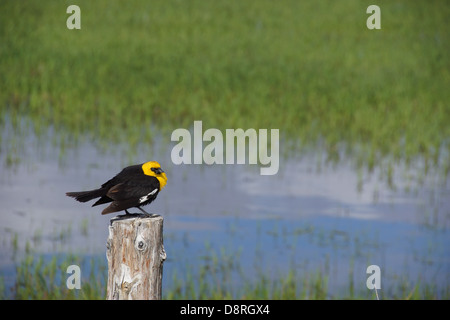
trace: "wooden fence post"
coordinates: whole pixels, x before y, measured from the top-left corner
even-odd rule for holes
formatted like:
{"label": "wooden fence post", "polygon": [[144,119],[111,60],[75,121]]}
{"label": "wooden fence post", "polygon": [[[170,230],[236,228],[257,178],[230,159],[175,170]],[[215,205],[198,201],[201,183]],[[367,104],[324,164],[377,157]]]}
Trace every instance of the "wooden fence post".
{"label": "wooden fence post", "polygon": [[157,300],[161,299],[161,292],[163,263],[166,258],[166,254],[163,245],[163,218],[158,215],[149,216],[142,214],[134,214],[130,215],[122,215],[111,219],[109,229],[109,236],[107,242],[108,275],[107,290],[107,300]]}

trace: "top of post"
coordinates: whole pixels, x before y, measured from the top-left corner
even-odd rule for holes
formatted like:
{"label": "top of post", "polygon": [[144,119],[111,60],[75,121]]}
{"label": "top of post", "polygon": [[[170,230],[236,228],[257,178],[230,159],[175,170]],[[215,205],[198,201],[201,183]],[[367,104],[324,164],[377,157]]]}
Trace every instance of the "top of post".
{"label": "top of post", "polygon": [[118,215],[110,219],[110,225],[117,221],[131,220],[134,219],[150,219],[163,220],[163,218],[161,215],[155,214],[131,213],[133,214],[128,214]]}

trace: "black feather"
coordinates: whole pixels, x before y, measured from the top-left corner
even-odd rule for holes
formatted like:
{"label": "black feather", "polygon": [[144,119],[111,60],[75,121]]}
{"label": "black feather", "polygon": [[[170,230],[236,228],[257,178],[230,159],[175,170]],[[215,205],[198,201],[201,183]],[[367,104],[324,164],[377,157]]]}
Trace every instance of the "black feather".
{"label": "black feather", "polygon": [[97,198],[105,194],[107,190],[103,189],[105,188],[101,188],[99,189],[92,190],[88,191],[74,192],[67,192],[66,194],[67,196],[75,198],[77,201],[82,202],[86,202],[93,199]]}

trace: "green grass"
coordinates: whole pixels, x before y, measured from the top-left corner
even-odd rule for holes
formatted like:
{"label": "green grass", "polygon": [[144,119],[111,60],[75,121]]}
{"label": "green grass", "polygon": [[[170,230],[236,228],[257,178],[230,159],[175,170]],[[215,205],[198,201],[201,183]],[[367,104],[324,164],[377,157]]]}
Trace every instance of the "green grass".
{"label": "green grass", "polygon": [[[450,90],[450,68],[448,22],[450,7],[446,1],[380,1],[382,30],[369,31],[366,27],[368,1],[237,1],[142,1],[112,2],[104,0],[76,2],[81,7],[82,29],[78,31],[66,29],[66,9],[70,1],[5,1],[0,3],[0,127],[8,120],[17,128],[25,116],[38,134],[50,126],[56,131],[55,142],[62,147],[72,146],[80,137],[93,139],[104,145],[123,142],[134,148],[139,142],[150,143],[157,129],[169,133],[176,128],[192,126],[194,120],[204,120],[204,127],[231,128],[278,128],[293,150],[311,146],[323,148],[331,161],[342,160],[342,150],[353,159],[356,165],[371,170],[380,165],[388,180],[392,177],[392,165],[400,161],[413,166],[419,158],[425,162],[425,171],[435,166],[446,176],[450,170]],[[11,153],[7,160],[13,164],[20,155],[15,155],[13,146],[2,146],[2,152]]]}
{"label": "green grass", "polygon": [[[173,234],[166,235],[166,249],[172,252],[164,264],[163,277],[163,299],[171,300],[186,299],[200,300],[205,299],[263,299],[276,300],[305,299],[309,300],[338,299],[376,299],[375,293],[367,289],[365,285],[366,277],[365,270],[371,256],[361,255],[360,249],[356,248],[348,257],[348,263],[337,268],[336,261],[329,255],[347,256],[334,246],[336,232],[326,233],[307,225],[294,233],[311,236],[310,240],[321,242],[321,246],[328,247],[332,250],[314,262],[298,256],[298,252],[291,238],[282,239],[290,234],[285,231],[279,233],[279,228],[275,227],[275,233],[266,235],[280,242],[285,249],[284,255],[290,262],[267,263],[270,259],[261,242],[253,251],[227,245],[228,240],[218,245],[212,245],[207,238],[204,245],[186,255],[186,248],[176,249],[170,245],[178,241]],[[18,243],[18,234],[7,231],[0,240],[4,257],[4,263],[0,269],[0,299],[25,299],[29,300],[66,299],[88,300],[105,299],[108,270],[106,256],[98,253],[94,254],[87,253],[86,248],[66,249],[45,249],[41,239],[43,232],[39,231],[24,237],[22,243]],[[398,273],[382,273],[382,288],[379,293],[381,299],[450,299],[450,287],[443,285],[441,275],[427,280],[419,274],[417,277],[409,275],[406,268]],[[63,244],[74,243],[74,234],[67,231],[73,229],[71,224],[50,236],[50,247],[57,248]],[[79,265],[81,272],[81,289],[67,289],[66,282],[69,276],[66,268],[71,265]],[[356,234],[350,239],[366,249],[380,244],[376,241],[371,244],[361,235]],[[78,234],[88,239],[91,229],[83,223]],[[228,229],[228,237],[238,236]],[[424,259],[418,253],[414,260]],[[65,238],[60,238],[58,234],[65,234]],[[350,245],[346,243],[341,246],[346,248]],[[434,263],[431,258],[429,265]]]}
{"label": "green grass", "polygon": [[[329,275],[324,268],[319,268],[315,271],[300,272],[293,267],[284,273],[274,273],[267,270],[256,273],[253,278],[244,273],[239,263],[239,255],[230,255],[224,258],[223,253],[218,254],[210,249],[205,248],[206,259],[196,266],[190,265],[184,266],[185,274],[181,275],[175,273],[168,275],[165,267],[165,280],[171,284],[163,287],[163,299],[245,299],[265,299],[274,300],[307,299],[312,300],[335,299],[376,299],[375,293],[366,289],[355,290],[355,285],[351,280],[346,288],[342,288],[338,291],[331,292],[328,286]],[[107,264],[103,257],[95,256],[84,256],[69,254],[58,254],[50,256],[29,253],[17,264],[15,270],[16,274],[13,287],[6,289],[3,277],[0,273],[0,299],[37,299],[42,300],[53,299],[57,300],[66,299],[106,299]],[[439,290],[432,284],[427,283],[422,284],[419,279],[413,284],[407,279],[395,279],[388,285],[384,284],[379,293],[381,299],[450,299],[450,293],[448,288]],[[80,265],[82,272],[81,289],[75,289],[71,290],[66,287],[67,267],[72,264]],[[352,269],[348,278],[353,279]]]}
{"label": "green grass", "polygon": [[[51,300],[86,299],[90,300],[95,299],[104,299],[106,290],[105,281],[106,281],[105,274],[107,275],[106,264],[96,257],[83,257],[72,255],[54,255],[50,257],[42,255],[36,255],[28,254],[16,267],[16,272],[15,283],[8,293],[5,287],[3,290],[3,296],[8,299],[29,300]],[[84,265],[83,270],[90,270],[87,275],[83,275],[81,290],[73,289],[68,289],[66,285],[66,280],[69,275],[66,271],[68,266],[72,264]]]}

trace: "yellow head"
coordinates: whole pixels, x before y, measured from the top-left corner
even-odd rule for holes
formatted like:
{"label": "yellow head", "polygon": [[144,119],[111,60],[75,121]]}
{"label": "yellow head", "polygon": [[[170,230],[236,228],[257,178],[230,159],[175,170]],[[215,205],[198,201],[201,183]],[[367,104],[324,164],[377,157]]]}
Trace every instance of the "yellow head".
{"label": "yellow head", "polygon": [[149,161],[151,162],[147,162],[142,165],[142,169],[145,175],[156,177],[159,181],[160,185],[160,192],[166,184],[167,182],[167,177],[163,170],[162,170],[160,165],[158,162],[154,161]]}

